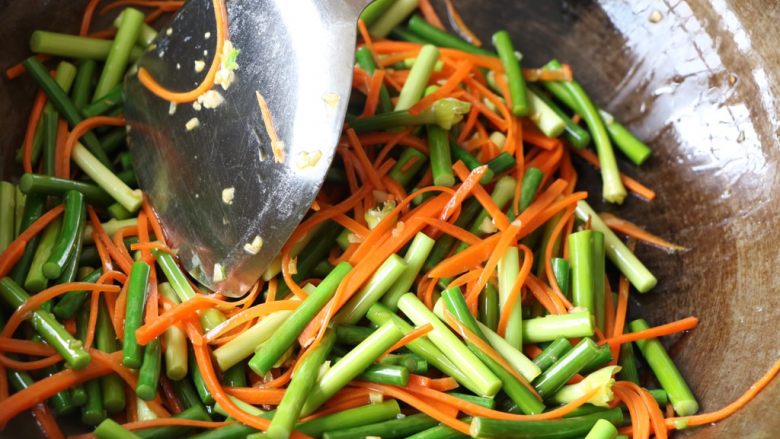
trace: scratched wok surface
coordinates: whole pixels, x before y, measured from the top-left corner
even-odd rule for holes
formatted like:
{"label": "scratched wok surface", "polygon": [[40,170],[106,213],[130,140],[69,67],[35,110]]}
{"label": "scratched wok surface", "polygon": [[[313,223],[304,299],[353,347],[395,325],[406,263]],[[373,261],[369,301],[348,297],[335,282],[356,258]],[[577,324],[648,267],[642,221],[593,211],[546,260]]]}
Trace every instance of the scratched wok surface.
{"label": "scratched wok surface", "polygon": [[[691,250],[671,257],[660,250],[640,246],[638,253],[660,280],[653,292],[631,300],[631,315],[644,317],[653,325],[692,315],[702,318],[699,327],[690,334],[665,340],[705,411],[713,411],[733,401],[770,367],[780,354],[780,274],[776,274],[780,256],[780,176],[780,120],[780,52],[773,45],[780,40],[780,10],[773,0],[681,0],[673,2],[646,0],[531,0],[487,1],[455,0],[465,19],[485,41],[500,26],[510,30],[527,66],[541,66],[551,54],[572,65],[576,75],[599,105],[611,112],[650,144],[655,154],[641,170],[622,160],[622,169],[655,189],[659,197],[650,205],[631,196],[620,209],[591,200],[600,209],[611,210]],[[0,67],[4,68],[28,56],[27,39],[34,28],[76,33],[85,1],[51,0],[20,1],[0,0]],[[774,415],[780,399],[780,385],[776,380],[744,410],[719,425],[678,433],[678,437],[711,438],[734,437],[778,438],[780,416]],[[0,178],[13,178],[19,167],[13,161],[14,150],[19,146],[35,87],[27,77],[12,82],[0,78]],[[9,424],[0,437],[35,437],[37,431],[27,414]],[[598,173],[577,161],[583,183],[591,190],[599,187]],[[648,18],[656,9],[664,17],[654,24]]]}

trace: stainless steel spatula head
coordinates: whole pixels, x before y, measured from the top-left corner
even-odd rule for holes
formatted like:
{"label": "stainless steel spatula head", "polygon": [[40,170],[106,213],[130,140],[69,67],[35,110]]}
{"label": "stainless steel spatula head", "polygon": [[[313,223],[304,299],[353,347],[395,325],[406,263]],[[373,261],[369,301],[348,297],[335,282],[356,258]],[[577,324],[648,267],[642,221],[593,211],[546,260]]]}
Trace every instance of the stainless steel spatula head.
{"label": "stainless steel spatula head", "polygon": [[[368,0],[228,0],[226,4],[229,21],[228,44],[223,53],[223,67],[212,90],[193,103],[175,105],[151,93],[133,73],[126,80],[126,116],[129,126],[129,142],[137,176],[160,218],[168,242],[192,276],[210,289],[238,297],[250,288],[279,251],[311,205],[323,181],[339,139],[351,87],[357,17]],[[204,77],[215,54],[216,34],[213,0],[189,0],[139,62],[160,84],[173,91],[193,90]],[[261,102],[268,104],[265,121]]]}

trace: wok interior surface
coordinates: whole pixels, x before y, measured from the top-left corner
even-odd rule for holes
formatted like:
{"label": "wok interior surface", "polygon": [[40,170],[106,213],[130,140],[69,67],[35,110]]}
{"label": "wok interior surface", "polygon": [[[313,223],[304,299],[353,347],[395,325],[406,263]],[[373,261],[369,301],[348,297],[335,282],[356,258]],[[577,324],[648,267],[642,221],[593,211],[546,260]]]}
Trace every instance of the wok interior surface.
{"label": "wok interior surface", "polygon": [[[780,276],[776,271],[780,257],[780,178],[777,171],[780,160],[780,111],[780,53],[773,45],[780,40],[780,10],[773,0],[682,0],[678,1],[626,0],[486,1],[456,0],[465,21],[488,43],[493,30],[508,28],[527,66],[540,66],[553,55],[573,67],[576,77],[595,100],[651,145],[655,155],[640,169],[623,160],[620,168],[654,189],[659,197],[650,204],[631,196],[622,207],[604,206],[595,196],[590,200],[598,209],[611,211],[691,250],[675,255],[640,245],[638,254],[658,277],[659,285],[647,295],[632,294],[631,313],[656,325],[692,315],[700,317],[699,327],[689,334],[665,340],[705,412],[716,410],[735,400],[780,357]],[[27,42],[32,29],[77,32],[84,1],[42,0],[27,2],[0,0],[0,67],[5,68],[28,56]],[[776,380],[743,410],[717,425],[678,433],[682,437],[709,438],[724,437],[769,438],[778,436],[780,417],[774,415],[780,399],[780,385]],[[28,77],[11,82],[0,79],[0,177],[10,179],[19,167],[12,158],[21,141],[23,129],[36,87]],[[38,432],[27,416],[10,423],[0,437],[31,437]],[[581,181],[594,194],[601,194],[598,173],[577,160]],[[649,19],[657,10],[663,19],[656,23]]]}

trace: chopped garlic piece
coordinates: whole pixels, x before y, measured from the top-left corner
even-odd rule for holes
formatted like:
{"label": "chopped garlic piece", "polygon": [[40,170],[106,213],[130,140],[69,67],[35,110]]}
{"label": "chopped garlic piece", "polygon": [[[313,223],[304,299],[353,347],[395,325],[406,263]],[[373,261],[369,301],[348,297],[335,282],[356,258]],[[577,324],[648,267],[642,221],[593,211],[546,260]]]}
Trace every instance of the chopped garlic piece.
{"label": "chopped garlic piece", "polygon": [[234,71],[239,68],[236,62],[237,57],[240,51],[233,46],[231,41],[226,40],[223,46],[221,65],[215,76],[214,83],[220,85],[226,91],[235,79],[235,75]]}
{"label": "chopped garlic piece", "polygon": [[255,255],[259,252],[263,245],[263,240],[258,234],[251,243],[246,243],[243,248],[248,253]]}
{"label": "chopped garlic piece", "polygon": [[233,187],[229,187],[222,190],[222,199],[223,203],[230,205],[232,204],[234,199],[235,193],[235,188]]}
{"label": "chopped garlic piece", "polygon": [[336,93],[327,93],[322,96],[323,101],[329,106],[333,108],[337,107],[341,99],[340,95]]}
{"label": "chopped garlic piece", "polygon": [[301,170],[308,168],[313,167],[318,163],[322,156],[322,152],[318,150],[313,152],[302,151],[298,153],[296,163],[297,168]]}
{"label": "chopped garlic piece", "polygon": [[205,40],[206,39],[209,39],[211,35],[211,33],[210,32],[206,32],[204,35]]}
{"label": "chopped garlic piece", "polygon": [[170,101],[169,106],[168,114],[171,115],[175,114],[177,108],[177,104],[175,102],[171,102]]}
{"label": "chopped garlic piece", "polygon": [[202,108],[202,106],[200,102],[198,101],[196,101],[192,103],[192,106],[195,111],[200,111]]}
{"label": "chopped garlic piece", "polygon": [[201,104],[204,108],[211,109],[216,108],[224,102],[224,98],[218,91],[214,90],[209,90],[198,97],[197,102]]}
{"label": "chopped garlic piece", "polygon": [[196,60],[194,63],[194,68],[195,72],[202,72],[204,69],[206,64],[205,63],[203,60]]}
{"label": "chopped garlic piece", "polygon": [[190,131],[200,126],[200,122],[199,122],[198,118],[194,117],[193,118],[186,122],[185,127],[187,131]]}
{"label": "chopped garlic piece", "polygon": [[648,20],[652,23],[656,23],[660,22],[663,18],[663,17],[662,13],[658,10],[654,10],[650,15]]}
{"label": "chopped garlic piece", "polygon": [[166,31],[166,35],[170,36],[171,34],[172,36],[173,30],[173,29],[169,27]]}
{"label": "chopped garlic piece", "polygon": [[220,263],[215,263],[214,265],[212,278],[214,282],[221,282],[225,280],[225,274],[224,269]]}

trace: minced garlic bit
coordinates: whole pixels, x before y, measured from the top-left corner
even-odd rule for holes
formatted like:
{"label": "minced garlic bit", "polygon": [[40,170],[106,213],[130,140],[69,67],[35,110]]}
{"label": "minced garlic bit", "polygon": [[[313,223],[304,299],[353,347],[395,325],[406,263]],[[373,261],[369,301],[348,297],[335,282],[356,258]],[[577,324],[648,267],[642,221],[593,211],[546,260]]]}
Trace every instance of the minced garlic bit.
{"label": "minced garlic bit", "polygon": [[173,30],[173,29],[169,27],[166,31],[166,35],[170,36],[171,34],[172,36]]}
{"label": "minced garlic bit", "polygon": [[351,244],[358,244],[362,242],[363,240],[358,236],[353,233],[349,233],[347,236],[347,241]]}
{"label": "minced garlic bit", "polygon": [[486,234],[491,234],[497,232],[498,230],[493,219],[489,217],[485,217],[479,227],[479,231],[480,231]]}
{"label": "minced garlic bit", "polygon": [[192,103],[192,106],[195,111],[200,111],[202,108],[202,104],[198,101],[196,101]]}
{"label": "minced garlic bit", "polygon": [[318,150],[313,152],[304,151],[300,151],[297,155],[296,165],[299,170],[301,170],[316,166],[322,156],[322,152]]}
{"label": "minced garlic bit", "polygon": [[648,19],[652,23],[656,23],[660,22],[663,18],[663,17],[662,13],[658,10],[654,10],[650,15]]}
{"label": "minced garlic bit", "polygon": [[400,221],[398,221],[396,225],[393,229],[390,235],[394,238],[399,238],[403,232],[405,227],[405,226],[404,222]]}
{"label": "minced garlic bit", "polygon": [[369,399],[371,403],[379,403],[383,402],[383,394],[379,392],[370,391],[369,394]]}
{"label": "minced garlic bit", "polygon": [[213,109],[217,107],[223,103],[224,99],[222,95],[217,91],[215,90],[209,90],[198,97],[197,102],[207,109]]}
{"label": "minced garlic bit", "polygon": [[181,65],[180,63],[176,63],[176,69],[179,70],[181,69]]}
{"label": "minced garlic bit", "polygon": [[214,83],[220,85],[226,91],[233,82],[235,78],[235,74],[234,71],[239,67],[236,61],[239,54],[240,50],[234,47],[230,41],[226,40],[223,47],[222,56],[220,67],[215,76]]}
{"label": "minced garlic bit", "polygon": [[341,99],[340,95],[336,93],[327,93],[322,96],[322,100],[329,106],[333,108],[337,107]]}
{"label": "minced garlic bit", "polygon": [[213,274],[212,276],[213,282],[221,282],[225,280],[225,273],[224,269],[220,263],[215,263],[213,269]]}
{"label": "minced garlic bit", "polygon": [[297,274],[297,257],[294,257],[289,261],[288,266],[288,270],[289,274],[293,275]]}
{"label": "minced garlic bit", "polygon": [[198,118],[194,117],[190,119],[190,120],[186,122],[185,127],[187,131],[190,131],[200,126],[200,122],[199,122]]}
{"label": "minced garlic bit", "polygon": [[211,35],[211,33],[209,32],[205,32],[204,37],[205,39],[209,39]]}
{"label": "minced garlic bit", "polygon": [[201,60],[196,60],[194,63],[194,70],[199,73],[203,71],[205,67],[205,61]]}
{"label": "minced garlic bit", "polygon": [[251,243],[246,243],[243,248],[248,253],[255,255],[259,252],[263,245],[263,240],[258,234]]}
{"label": "minced garlic bit", "polygon": [[177,107],[177,104],[174,102],[170,102],[169,105],[168,114],[170,115],[174,115],[176,111]]}
{"label": "minced garlic bit", "polygon": [[227,187],[229,188],[224,188],[222,192],[222,199],[223,203],[230,205],[232,204],[234,199],[235,193],[235,188],[233,187]]}

